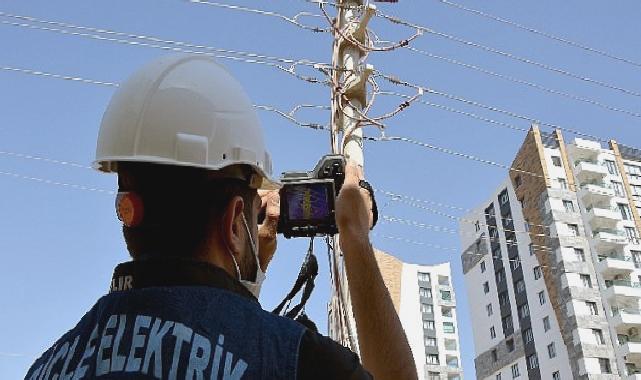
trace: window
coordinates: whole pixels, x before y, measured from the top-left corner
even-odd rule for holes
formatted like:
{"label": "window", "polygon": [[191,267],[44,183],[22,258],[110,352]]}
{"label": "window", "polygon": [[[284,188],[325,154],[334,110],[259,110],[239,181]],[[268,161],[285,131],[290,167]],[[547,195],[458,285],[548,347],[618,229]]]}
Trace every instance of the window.
{"label": "window", "polygon": [[483,287],[484,293],[489,293],[489,284],[486,280],[486,282],[484,282]]}
{"label": "window", "polygon": [[502,380],[501,373],[498,373],[495,378],[495,380]]}
{"label": "window", "polygon": [[583,287],[589,288],[593,287],[592,286],[590,275],[586,274],[580,274],[579,276]]}
{"label": "window", "polygon": [[598,315],[598,310],[596,302],[586,301],[585,302],[587,308],[588,308],[590,315]]}
{"label": "window", "polygon": [[419,281],[430,282],[430,273],[418,272],[418,279]]}
{"label": "window", "polygon": [[557,180],[560,189],[568,189],[567,181],[566,180],[562,178],[558,178]]}
{"label": "window", "polygon": [[639,244],[639,237],[635,227],[625,227],[625,233],[629,241],[630,242],[634,244]]}
{"label": "window", "polygon": [[561,159],[559,156],[552,156],[551,158],[554,166],[560,167],[562,166]]}
{"label": "window", "polygon": [[538,367],[538,356],[535,354],[533,354],[527,357],[527,363],[528,369],[533,369]]}
{"label": "window", "polygon": [[580,236],[578,225],[574,224],[567,224],[568,229],[570,236],[576,236],[574,237]]}
{"label": "window", "polygon": [[454,324],[453,322],[443,322],[443,331],[446,333],[455,333],[455,329]]}
{"label": "window", "polygon": [[641,185],[630,184],[632,194],[635,198],[639,199],[640,196],[641,198]]}
{"label": "window", "polygon": [[502,318],[502,324],[503,330],[508,330],[512,328],[513,326],[511,315],[507,315],[506,317]]}
{"label": "window", "polygon": [[559,371],[555,371],[554,373],[553,371],[552,378],[554,380],[561,380],[560,373]]}
{"label": "window", "polygon": [[439,363],[439,358],[437,354],[430,354],[426,355],[426,363],[429,364],[438,365]]}
{"label": "window", "polygon": [[421,306],[421,311],[422,313],[426,313],[433,314],[433,305],[429,304],[422,303]]}
{"label": "window", "polygon": [[506,227],[511,226],[513,222],[512,216],[511,213],[508,212],[504,217],[502,217],[503,222],[503,226]]}
{"label": "window", "polygon": [[446,350],[453,351],[457,350],[457,343],[455,339],[445,339],[444,341],[444,345]]}
{"label": "window", "polygon": [[540,305],[544,305],[546,303],[546,299],[544,291],[540,291],[538,294]]}
{"label": "window", "polygon": [[495,350],[494,348],[491,352],[492,358],[494,363],[495,362],[499,359],[498,358],[496,348]]}
{"label": "window", "polygon": [[502,267],[500,270],[496,272],[495,276],[496,278],[496,282],[499,283],[503,282],[505,279],[505,271]]}
{"label": "window", "polygon": [[494,313],[493,312],[492,304],[487,304],[486,307],[487,315],[490,316]]}
{"label": "window", "polygon": [[497,239],[498,239],[499,236],[497,228],[493,226],[491,226],[487,229],[489,230],[489,234],[492,239],[492,240]]}
{"label": "window", "polygon": [[528,317],[530,314],[529,309],[529,305],[526,303],[517,307],[519,308],[517,309],[519,317],[520,318],[522,319]]}
{"label": "window", "polygon": [[515,288],[517,293],[521,293],[521,292],[525,291],[525,284],[523,280],[518,280],[515,284]]}
{"label": "window", "polygon": [[566,212],[575,212],[574,205],[572,201],[567,200],[563,200],[563,205]]}
{"label": "window", "polygon": [[624,168],[627,173],[632,177],[637,178],[641,177],[641,167],[629,164],[624,164]]}
{"label": "window", "polygon": [[618,175],[618,172],[617,167],[615,161],[609,160],[604,160],[604,163],[609,173],[613,175]]}
{"label": "window", "polygon": [[575,248],[574,249],[575,257],[577,261],[585,262],[585,256],[584,251],[583,249]]}
{"label": "window", "polygon": [[522,179],[520,175],[516,175],[514,179],[515,185],[515,189],[517,189],[521,186],[522,182]]}
{"label": "window", "polygon": [[424,320],[423,323],[423,328],[426,329],[431,330],[435,330],[434,320]]}
{"label": "window", "polygon": [[476,232],[480,231],[481,227],[480,226],[480,222],[477,220],[474,225],[475,226],[475,230]]}
{"label": "window", "polygon": [[502,305],[507,305],[509,302],[508,294],[505,290],[504,292],[499,293],[498,298],[499,296],[499,304]]}
{"label": "window", "polygon": [[511,259],[510,260],[510,265],[512,270],[513,270],[517,269],[520,265],[520,258],[517,256]]}
{"label": "window", "polygon": [[535,251],[532,243],[530,243],[529,246],[529,252],[531,256],[534,255]]}
{"label": "window", "polygon": [[548,355],[550,359],[555,357],[556,355],[555,345],[554,342],[553,342],[548,345],[547,346]]}
{"label": "window", "polygon": [[599,362],[600,370],[602,374],[610,374],[611,372],[610,362],[609,359],[605,358],[598,358]]}
{"label": "window", "polygon": [[425,337],[424,341],[425,345],[425,346],[430,347],[434,347],[437,345],[437,341],[436,338],[429,337]]}
{"label": "window", "polygon": [[512,365],[511,368],[513,378],[516,378],[520,376],[520,372],[519,370],[518,363],[516,363]]}
{"label": "window", "polygon": [[503,205],[509,202],[509,197],[507,192],[506,190],[500,194],[499,198],[501,205]]}
{"label": "window", "polygon": [[515,347],[513,339],[510,339],[506,340],[506,347],[508,351],[509,352],[510,352],[514,351],[514,347]]}
{"label": "window", "polygon": [[550,323],[549,316],[547,316],[543,318],[543,324],[544,330],[545,332],[549,331],[551,327],[550,328]]}
{"label": "window", "polygon": [[438,372],[430,372],[432,371],[428,372],[428,379],[431,380],[440,380],[440,373]]}
{"label": "window", "polygon": [[621,182],[613,181],[612,182],[612,186],[614,190],[616,196],[623,197],[625,197],[625,194],[623,185]]}
{"label": "window", "polygon": [[616,205],[618,207],[621,214],[623,220],[632,220],[632,216],[630,208],[627,204],[622,204],[620,203]]}
{"label": "window", "polygon": [[493,325],[490,329],[490,335],[491,339],[495,339],[496,338],[496,334],[494,326]]}
{"label": "window", "polygon": [[486,265],[485,261],[483,261],[480,263],[480,267],[481,273],[484,273],[486,270]]}
{"label": "window", "polygon": [[431,298],[432,298],[431,289],[423,287],[420,287],[419,290],[420,297]]}
{"label": "window", "polygon": [[440,290],[440,295],[442,300],[447,301],[451,301],[452,299],[451,295],[451,291],[447,290]]}
{"label": "window", "polygon": [[594,337],[595,341],[597,345],[604,345],[605,343],[602,331],[601,329],[592,329],[592,333]]}
{"label": "window", "polygon": [[498,246],[492,250],[492,255],[493,259],[500,259],[502,258],[502,254],[501,251],[500,246]]}
{"label": "window", "polygon": [[537,266],[533,268],[534,278],[536,280],[538,280],[541,276],[542,275],[541,268],[540,266]]}
{"label": "window", "polygon": [[631,256],[636,268],[641,268],[641,251],[634,250],[630,250]]}
{"label": "window", "polygon": [[442,306],[441,311],[442,316],[447,317],[452,317],[453,315],[452,311],[453,309],[451,308],[443,307]]}
{"label": "window", "polygon": [[533,341],[533,333],[531,328],[528,328],[523,331],[523,336],[525,344],[527,344]]}

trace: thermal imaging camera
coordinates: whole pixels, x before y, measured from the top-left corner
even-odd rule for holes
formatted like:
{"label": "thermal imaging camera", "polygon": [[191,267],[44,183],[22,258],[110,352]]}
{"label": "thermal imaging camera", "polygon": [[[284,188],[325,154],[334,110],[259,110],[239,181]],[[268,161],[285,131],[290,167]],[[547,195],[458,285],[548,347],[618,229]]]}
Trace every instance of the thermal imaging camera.
{"label": "thermal imaging camera", "polygon": [[283,186],[280,192],[280,215],[278,227],[278,232],[283,234],[286,238],[297,237],[310,237],[338,233],[335,218],[335,200],[343,184],[345,177],[345,158],[341,155],[325,155],[311,172],[284,172],[281,178]]}

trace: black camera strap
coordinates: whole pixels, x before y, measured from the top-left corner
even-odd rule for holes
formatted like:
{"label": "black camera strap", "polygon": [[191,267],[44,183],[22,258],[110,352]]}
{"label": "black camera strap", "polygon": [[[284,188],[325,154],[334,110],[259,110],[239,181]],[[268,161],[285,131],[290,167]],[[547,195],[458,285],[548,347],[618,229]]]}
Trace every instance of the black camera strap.
{"label": "black camera strap", "polygon": [[[271,312],[278,315],[282,315],[284,308],[285,316],[294,320],[303,311],[306,303],[311,295],[315,285],[314,283],[315,279],[318,274],[318,264],[317,259],[313,252],[314,246],[313,247],[314,237],[310,238],[310,243],[307,254],[302,264],[297,278],[291,290],[276,308]],[[301,289],[303,289],[300,302],[291,309],[287,310],[293,298],[298,294]]]}

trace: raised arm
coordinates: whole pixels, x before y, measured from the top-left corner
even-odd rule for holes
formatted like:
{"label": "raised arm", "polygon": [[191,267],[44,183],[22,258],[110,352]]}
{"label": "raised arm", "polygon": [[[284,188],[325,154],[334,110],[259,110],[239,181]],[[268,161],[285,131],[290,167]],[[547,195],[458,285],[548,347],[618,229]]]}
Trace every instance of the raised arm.
{"label": "raised arm", "polygon": [[396,379],[410,380],[417,379],[417,372],[410,347],[388,291],[384,283],[374,256],[374,252],[369,240],[369,230],[372,223],[371,201],[369,193],[358,185],[362,177],[362,169],[349,164],[346,169],[346,178],[336,203],[336,218],[340,235],[340,245],[343,252],[353,311],[357,327],[362,364],[377,380]]}

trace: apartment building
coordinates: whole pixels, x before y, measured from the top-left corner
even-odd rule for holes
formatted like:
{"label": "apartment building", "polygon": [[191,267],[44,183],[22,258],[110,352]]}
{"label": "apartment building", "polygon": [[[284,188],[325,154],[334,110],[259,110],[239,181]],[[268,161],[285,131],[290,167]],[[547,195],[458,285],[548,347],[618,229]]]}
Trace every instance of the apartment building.
{"label": "apartment building", "polygon": [[[426,380],[463,380],[458,332],[456,301],[449,263],[434,265],[425,265],[404,263],[391,255],[379,250],[375,250],[376,257],[380,270],[404,329],[413,353],[418,373],[418,378]],[[351,337],[345,337],[345,331],[336,320],[341,318],[335,314],[338,309],[335,304],[331,303],[329,313],[330,329],[330,337],[338,341],[348,344],[352,341],[352,348],[358,336],[354,328],[349,332]]]}
{"label": "apartment building", "polygon": [[476,210],[466,215],[460,229],[463,250],[462,260],[472,319],[476,353],[475,364],[477,379],[641,379],[641,307],[641,242],[639,238],[641,197],[641,151],[612,141],[606,144],[578,138],[566,145],[561,132],[545,133],[533,126],[515,158],[507,178],[492,196]]}

